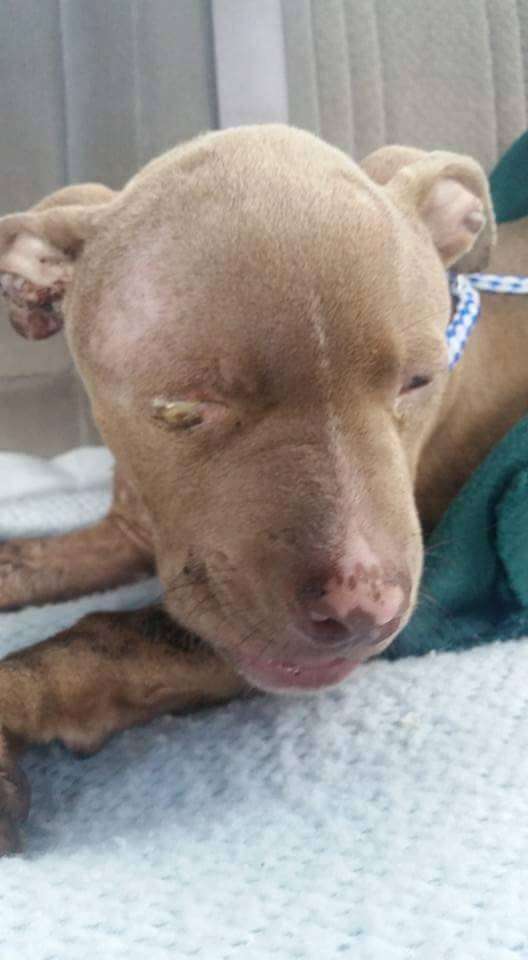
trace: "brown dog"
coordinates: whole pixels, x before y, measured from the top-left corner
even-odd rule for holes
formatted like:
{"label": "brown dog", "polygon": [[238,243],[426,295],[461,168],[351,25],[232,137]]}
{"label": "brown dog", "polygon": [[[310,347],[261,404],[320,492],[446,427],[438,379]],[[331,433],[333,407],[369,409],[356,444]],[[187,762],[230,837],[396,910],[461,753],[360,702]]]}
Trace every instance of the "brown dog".
{"label": "brown dog", "polygon": [[[131,581],[156,569],[165,590],[164,609],[87,616],[74,628],[0,663],[0,852],[15,850],[19,843],[17,824],[28,812],[28,788],[15,760],[20,746],[59,738],[78,750],[93,751],[113,732],[162,712],[230,698],[248,687],[274,691],[317,689],[343,680],[358,663],[382,651],[411,617],[422,568],[422,530],[431,526],[478,462],[528,407],[525,367],[528,333],[522,298],[484,297],[483,316],[460,365],[449,375],[444,334],[452,309],[445,268],[464,259],[464,269],[484,266],[495,235],[486,178],[477,163],[466,157],[392,147],[381,149],[358,167],[347,156],[307,133],[281,126],[261,126],[208,134],[153,161],[118,194],[93,184],[62,189],[29,212],[0,219],[0,274],[15,326],[29,337],[47,336],[64,324],[71,349],[90,396],[96,420],[118,463],[114,501],[110,515],[94,528],[46,541],[16,541],[0,546],[0,606],[4,608],[61,599]],[[525,224],[501,227],[495,271],[526,272]]]}

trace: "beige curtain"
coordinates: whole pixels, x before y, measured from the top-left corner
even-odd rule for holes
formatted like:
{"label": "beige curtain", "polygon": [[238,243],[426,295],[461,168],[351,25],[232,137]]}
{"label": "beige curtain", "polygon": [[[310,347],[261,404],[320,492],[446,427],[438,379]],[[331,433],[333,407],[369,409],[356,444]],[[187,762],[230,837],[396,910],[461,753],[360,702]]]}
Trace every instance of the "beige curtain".
{"label": "beige curtain", "polygon": [[[251,0],[0,0],[0,207],[3,212],[24,208],[61,184],[98,179],[116,188],[151,155],[216,124],[286,120],[314,131],[359,157],[388,141],[465,151],[479,158],[487,168],[526,126],[526,92],[528,81],[528,0]],[[83,393],[61,337],[31,345],[18,338],[0,316],[0,448],[52,454],[95,438]]]}
{"label": "beige curtain", "polygon": [[[98,180],[117,188],[152,155],[217,123],[211,14],[208,0],[28,0],[0,0],[0,212],[24,209],[52,190],[69,182]],[[62,336],[38,343],[25,342],[10,329],[3,311],[0,317],[0,449],[52,454],[96,439],[83,390],[76,376]]]}

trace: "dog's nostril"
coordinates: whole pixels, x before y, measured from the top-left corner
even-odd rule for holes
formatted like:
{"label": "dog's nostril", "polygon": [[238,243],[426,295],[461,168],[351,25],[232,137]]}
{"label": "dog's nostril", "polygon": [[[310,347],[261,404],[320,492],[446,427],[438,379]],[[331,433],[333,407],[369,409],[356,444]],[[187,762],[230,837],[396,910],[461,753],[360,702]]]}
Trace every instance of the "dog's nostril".
{"label": "dog's nostril", "polygon": [[303,601],[309,604],[312,601],[318,601],[324,598],[326,591],[326,585],[318,583],[311,583],[304,586],[301,592],[301,596]]}
{"label": "dog's nostril", "polygon": [[332,619],[329,615],[317,612],[317,611],[312,610],[309,615],[311,620],[315,622],[323,622],[328,621]]}
{"label": "dog's nostril", "polygon": [[379,563],[368,567],[358,561],[345,569],[337,569],[330,575],[312,579],[306,582],[298,597],[300,619],[299,624],[305,635],[313,644],[328,647],[333,645],[342,649],[354,647],[364,649],[378,645],[395,634],[399,628],[403,614],[408,605],[408,590],[403,576],[398,579],[387,577]]}
{"label": "dog's nostril", "polygon": [[316,611],[309,611],[304,622],[304,633],[313,643],[323,646],[347,647],[354,646],[368,647],[380,643],[398,629],[400,618],[395,618],[385,625],[377,624],[370,613],[357,609],[341,620]]}
{"label": "dog's nostril", "polygon": [[347,642],[351,639],[349,626],[344,622],[338,620],[330,616],[320,614],[316,611],[311,611],[308,616],[309,622],[307,625],[309,635],[313,641],[328,644],[341,644]]}

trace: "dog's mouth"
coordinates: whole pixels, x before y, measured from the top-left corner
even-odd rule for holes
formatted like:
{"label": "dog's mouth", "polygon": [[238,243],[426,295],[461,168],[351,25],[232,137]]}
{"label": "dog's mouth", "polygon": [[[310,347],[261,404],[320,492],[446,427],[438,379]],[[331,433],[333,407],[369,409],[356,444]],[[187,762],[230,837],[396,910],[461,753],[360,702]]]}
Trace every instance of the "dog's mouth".
{"label": "dog's mouth", "polygon": [[284,691],[314,691],[340,684],[360,663],[343,657],[319,661],[304,662],[265,658],[237,657],[236,668],[254,687],[271,692]]}

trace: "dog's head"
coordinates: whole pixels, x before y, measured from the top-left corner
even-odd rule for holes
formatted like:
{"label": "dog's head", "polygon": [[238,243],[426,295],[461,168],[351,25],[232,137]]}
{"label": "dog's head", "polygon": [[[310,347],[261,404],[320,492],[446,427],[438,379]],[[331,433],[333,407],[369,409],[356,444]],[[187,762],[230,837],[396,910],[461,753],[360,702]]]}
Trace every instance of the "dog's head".
{"label": "dog's head", "polygon": [[493,222],[485,176],[475,161],[455,155],[386,148],[366,159],[362,170],[346,156],[307,133],[278,125],[212,133],[153,161],[118,194],[94,186],[69,188],[30,212],[0,220],[0,271],[18,328],[33,336],[53,332],[65,317],[68,338],[103,435],[151,516],[159,573],[166,590],[166,605],[181,623],[213,645],[256,685],[268,689],[314,688],[341,681],[358,662],[383,650],[407,621],[414,606],[422,565],[422,542],[413,489],[417,460],[438,416],[448,376],[444,334],[451,308],[445,269],[475,248],[480,258],[492,235]]}

